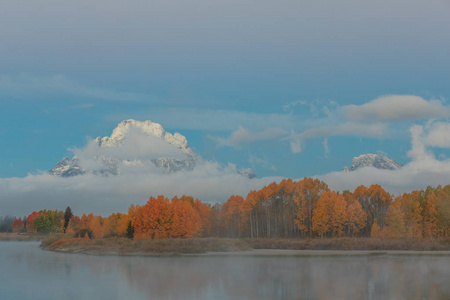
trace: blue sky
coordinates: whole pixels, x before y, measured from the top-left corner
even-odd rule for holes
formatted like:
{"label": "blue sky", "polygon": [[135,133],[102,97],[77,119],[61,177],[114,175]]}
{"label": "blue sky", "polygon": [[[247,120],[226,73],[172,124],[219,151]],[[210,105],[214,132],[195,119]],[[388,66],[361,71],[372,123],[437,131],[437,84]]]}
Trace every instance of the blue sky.
{"label": "blue sky", "polygon": [[[382,153],[404,164],[418,160],[407,154],[412,148],[412,126],[423,126],[422,142],[438,163],[446,163],[449,153],[446,141],[450,88],[450,42],[448,38],[450,5],[447,1],[258,1],[132,1],[110,0],[66,2],[47,0],[38,2],[19,0],[3,3],[0,13],[0,175],[5,184],[13,177],[37,176],[50,169],[63,157],[73,155],[69,149],[84,147],[90,137],[108,136],[122,119],[150,120],[162,124],[167,131],[185,134],[191,148],[204,159],[225,166],[230,162],[239,168],[252,167],[260,178],[302,177],[328,174],[350,164],[353,157],[365,153]],[[379,117],[390,112],[396,112],[389,119]],[[422,186],[409,182],[404,189]],[[401,95],[380,102],[387,95]],[[376,117],[369,115],[373,110],[381,112]],[[412,109],[412,117],[401,112]],[[353,114],[363,115],[363,119],[356,119]]]}

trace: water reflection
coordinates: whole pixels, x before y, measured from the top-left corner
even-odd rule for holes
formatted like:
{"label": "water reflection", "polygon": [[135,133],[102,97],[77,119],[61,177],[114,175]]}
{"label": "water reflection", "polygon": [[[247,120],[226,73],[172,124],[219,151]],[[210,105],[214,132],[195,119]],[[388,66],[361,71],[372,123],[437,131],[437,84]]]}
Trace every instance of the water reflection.
{"label": "water reflection", "polygon": [[[2,268],[0,272],[0,293],[2,299],[29,299],[446,299],[450,298],[450,257],[412,256],[399,257],[387,256],[359,257],[148,257],[89,256],[85,255],[56,253],[40,250],[37,243],[0,242],[0,261]],[[35,292],[28,294],[24,292],[23,285],[28,287]]]}

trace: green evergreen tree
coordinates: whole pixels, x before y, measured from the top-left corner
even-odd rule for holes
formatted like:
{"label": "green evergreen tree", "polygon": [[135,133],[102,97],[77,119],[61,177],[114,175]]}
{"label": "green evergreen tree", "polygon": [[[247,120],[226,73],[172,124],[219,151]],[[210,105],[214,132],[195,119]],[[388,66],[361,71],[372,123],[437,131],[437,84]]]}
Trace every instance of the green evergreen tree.
{"label": "green evergreen tree", "polygon": [[64,216],[64,233],[65,233],[67,228],[69,224],[70,219],[73,217],[73,214],[71,209],[70,206],[68,206],[65,211]]}

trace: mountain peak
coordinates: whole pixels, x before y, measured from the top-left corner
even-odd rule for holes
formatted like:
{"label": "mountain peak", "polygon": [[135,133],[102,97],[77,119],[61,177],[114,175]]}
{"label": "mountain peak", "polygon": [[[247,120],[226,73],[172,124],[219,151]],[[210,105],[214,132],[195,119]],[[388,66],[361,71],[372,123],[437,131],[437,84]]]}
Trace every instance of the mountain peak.
{"label": "mountain peak", "polygon": [[354,171],[361,168],[366,167],[373,167],[379,169],[392,170],[396,170],[402,167],[404,165],[397,163],[394,159],[378,154],[372,154],[363,154],[357,157],[353,157],[352,163],[350,167],[344,167],[342,171]]}
{"label": "mountain peak", "polygon": [[75,156],[71,159],[67,157],[57,163],[55,167],[49,171],[50,174],[68,177],[89,173],[107,175],[115,175],[120,174],[122,170],[133,168],[141,168],[149,170],[155,167],[161,171],[174,172],[184,169],[190,170],[196,165],[197,161],[195,153],[188,146],[187,138],[177,132],[173,134],[166,132],[160,124],[150,121],[138,121],[130,119],[120,122],[109,137],[98,137],[89,143],[85,149],[79,150],[81,157]]}
{"label": "mountain peak", "polygon": [[195,157],[195,153],[188,146],[187,140],[184,136],[177,132],[172,135],[171,133],[165,131],[163,127],[158,123],[153,122],[149,120],[145,121],[137,121],[132,119],[121,121],[113,131],[110,137],[104,137],[102,138],[98,137],[94,140],[98,145],[100,147],[117,147],[122,144],[133,131],[136,131],[147,136],[152,136],[160,138],[179,149],[188,156]]}
{"label": "mountain peak", "polygon": [[[188,141],[184,136],[177,132],[173,134],[166,132],[160,124],[150,121],[138,121],[130,119],[120,122],[109,137],[98,137],[92,141],[83,149],[78,149],[75,156],[71,159],[65,156],[54,168],[49,171],[50,174],[65,177],[69,177],[86,174],[103,175],[118,175],[130,172],[144,173],[148,172],[157,174],[172,173],[184,170],[191,171],[202,162],[188,146]],[[257,176],[251,169],[244,169],[236,172],[251,179]]]}

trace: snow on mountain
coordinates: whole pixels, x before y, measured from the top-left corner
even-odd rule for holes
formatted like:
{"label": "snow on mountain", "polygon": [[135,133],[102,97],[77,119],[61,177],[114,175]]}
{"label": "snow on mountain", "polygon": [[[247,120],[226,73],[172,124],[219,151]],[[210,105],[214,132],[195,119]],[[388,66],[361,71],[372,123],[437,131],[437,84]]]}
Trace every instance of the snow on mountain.
{"label": "snow on mountain", "polygon": [[[99,175],[118,175],[127,172],[156,173],[171,173],[183,170],[191,171],[202,162],[188,145],[187,139],[182,135],[178,133],[173,134],[166,132],[160,124],[149,121],[124,120],[118,124],[109,137],[99,137],[89,142],[85,148],[74,150],[75,156],[71,159],[66,157],[56,164],[54,168],[49,171],[50,174],[66,177],[81,175],[87,173]],[[250,178],[256,177],[252,170],[246,169],[237,173]]]}
{"label": "snow on mountain", "polygon": [[250,168],[244,168],[246,169],[241,169],[237,171],[240,174],[250,179],[256,178],[257,176],[254,171]]}
{"label": "snow on mountain", "polygon": [[343,168],[343,171],[354,171],[360,168],[367,167],[373,167],[379,169],[396,170],[402,167],[403,165],[396,162],[395,160],[382,155],[376,154],[363,154],[353,158],[351,166]]}
{"label": "snow on mountain", "polygon": [[68,177],[85,174],[84,173],[86,172],[79,166],[79,160],[75,155],[72,159],[65,157],[59,162],[57,163],[53,169],[48,172],[53,175],[58,175],[64,177]]}
{"label": "snow on mountain", "polygon": [[146,121],[142,122],[130,119],[131,120],[125,120],[118,124],[118,125],[113,131],[110,137],[104,137],[102,138],[98,137],[94,140],[98,145],[100,147],[117,147],[125,143],[131,131],[138,130],[146,136],[152,136],[160,138],[167,142],[169,144],[179,149],[184,153],[192,157],[195,157],[195,153],[188,147],[188,143],[186,138],[182,135],[178,133],[173,134],[166,132],[160,124],[150,121]]}

